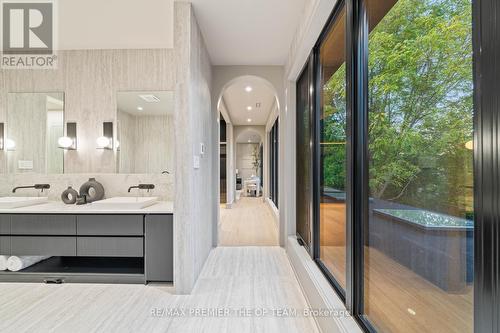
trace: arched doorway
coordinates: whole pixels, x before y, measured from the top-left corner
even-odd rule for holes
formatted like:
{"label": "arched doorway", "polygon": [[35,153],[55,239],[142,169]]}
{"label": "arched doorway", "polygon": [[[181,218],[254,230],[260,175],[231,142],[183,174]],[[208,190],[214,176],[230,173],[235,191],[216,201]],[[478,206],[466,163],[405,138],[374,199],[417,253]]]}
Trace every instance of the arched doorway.
{"label": "arched doorway", "polygon": [[[266,199],[269,195],[268,177],[269,161],[269,146],[268,131],[279,114],[280,101],[275,88],[269,81],[261,77],[252,75],[244,75],[233,78],[223,85],[217,100],[217,110],[219,114],[219,125],[220,129],[219,144],[219,167],[220,182],[219,201],[220,205],[219,220],[217,231],[218,237],[217,245],[278,245],[278,232],[279,221],[276,213],[269,208]],[[238,215],[238,221],[233,224],[227,222],[227,216]],[[267,235],[258,235],[250,229],[259,229],[268,230]],[[272,221],[262,226],[261,221],[252,221],[256,214],[263,220]],[[246,221],[247,227],[238,222]],[[250,209],[257,213],[251,215]]]}

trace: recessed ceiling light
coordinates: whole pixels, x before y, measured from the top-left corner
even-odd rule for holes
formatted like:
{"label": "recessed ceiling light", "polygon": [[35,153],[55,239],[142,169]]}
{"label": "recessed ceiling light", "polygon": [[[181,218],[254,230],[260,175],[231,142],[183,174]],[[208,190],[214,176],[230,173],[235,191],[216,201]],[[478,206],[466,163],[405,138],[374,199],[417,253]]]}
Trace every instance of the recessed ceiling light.
{"label": "recessed ceiling light", "polygon": [[253,119],[249,118],[248,117],[247,122],[251,122],[252,120]]}
{"label": "recessed ceiling light", "polygon": [[256,103],[256,108],[260,108],[261,107],[261,103],[259,102]]}
{"label": "recessed ceiling light", "polygon": [[252,110],[252,107],[251,106],[247,106],[247,110],[250,111]]}
{"label": "recessed ceiling light", "polygon": [[246,86],[245,89],[246,92],[250,92],[254,89],[250,86]]}
{"label": "recessed ceiling light", "polygon": [[137,108],[138,111],[143,111],[143,107],[139,106]]}

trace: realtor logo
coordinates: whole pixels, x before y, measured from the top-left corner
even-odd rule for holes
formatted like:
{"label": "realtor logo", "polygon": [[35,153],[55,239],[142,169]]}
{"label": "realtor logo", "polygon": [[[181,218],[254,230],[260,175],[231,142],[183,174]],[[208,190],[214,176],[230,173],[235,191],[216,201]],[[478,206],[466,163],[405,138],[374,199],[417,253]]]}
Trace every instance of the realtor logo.
{"label": "realtor logo", "polygon": [[54,2],[47,0],[45,1],[32,2],[12,1],[2,1],[2,68],[28,68],[32,69],[37,68],[53,68],[56,57],[53,53],[54,43]]}

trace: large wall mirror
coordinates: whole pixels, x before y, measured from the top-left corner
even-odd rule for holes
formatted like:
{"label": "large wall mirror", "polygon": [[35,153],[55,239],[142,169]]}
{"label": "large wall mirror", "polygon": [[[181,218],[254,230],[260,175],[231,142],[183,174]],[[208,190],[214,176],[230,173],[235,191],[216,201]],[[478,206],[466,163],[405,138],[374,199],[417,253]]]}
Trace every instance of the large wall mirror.
{"label": "large wall mirror", "polygon": [[174,101],[174,91],[142,91],[140,92],[117,92],[117,126],[118,130],[117,137],[117,172],[129,174],[158,174],[171,171],[172,167],[174,135],[173,123]]}
{"label": "large wall mirror", "polygon": [[7,119],[4,148],[7,155],[8,172],[12,174],[21,173],[59,174],[64,172],[64,151],[58,147],[58,139],[64,135],[64,93],[60,92],[48,93],[40,93],[8,93],[8,100]]}

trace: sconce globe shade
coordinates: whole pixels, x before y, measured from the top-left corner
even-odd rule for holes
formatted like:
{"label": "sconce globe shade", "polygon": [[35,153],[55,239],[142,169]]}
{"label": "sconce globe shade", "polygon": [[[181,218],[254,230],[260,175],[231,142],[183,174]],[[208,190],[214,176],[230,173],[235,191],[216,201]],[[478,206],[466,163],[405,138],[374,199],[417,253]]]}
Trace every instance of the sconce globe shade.
{"label": "sconce globe shade", "polygon": [[98,148],[104,148],[109,146],[111,142],[110,138],[104,136],[100,136],[96,141]]}
{"label": "sconce globe shade", "polygon": [[5,142],[5,149],[8,150],[15,150],[16,146],[15,140],[14,142],[12,139],[6,139]]}
{"label": "sconce globe shade", "polygon": [[58,139],[58,145],[62,148],[68,148],[72,146],[73,144],[73,139],[69,138],[71,137],[63,136]]}

